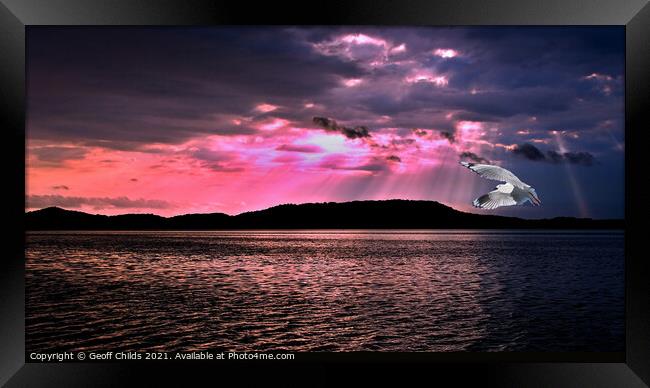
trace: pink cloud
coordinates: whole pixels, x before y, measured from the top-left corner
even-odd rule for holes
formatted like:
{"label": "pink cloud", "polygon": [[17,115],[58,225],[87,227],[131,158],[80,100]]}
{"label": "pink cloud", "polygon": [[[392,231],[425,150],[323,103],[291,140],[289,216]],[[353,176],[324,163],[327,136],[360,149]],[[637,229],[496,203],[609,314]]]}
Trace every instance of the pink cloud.
{"label": "pink cloud", "polygon": [[485,134],[484,129],[484,125],[482,122],[472,121],[460,121],[456,123],[456,127],[457,133],[459,138],[463,140],[474,139],[478,138]]}
{"label": "pink cloud", "polygon": [[592,73],[581,78],[582,80],[590,81],[595,83],[595,88],[600,90],[604,95],[610,95],[614,90],[617,85],[617,79],[609,75],[605,74],[596,73]]}
{"label": "pink cloud", "polygon": [[343,84],[347,87],[353,87],[358,85],[362,83],[364,81],[361,79],[345,79],[344,81],[343,79]]}
{"label": "pink cloud", "polygon": [[606,74],[592,73],[588,75],[583,77],[583,79],[589,80],[608,81],[612,81],[615,79],[614,78]]}
{"label": "pink cloud", "polygon": [[382,39],[373,37],[363,34],[350,34],[342,37],[341,41],[348,43],[360,45],[367,44],[378,46],[386,46],[387,42]]}
{"label": "pink cloud", "polygon": [[434,50],[433,54],[440,57],[445,58],[451,58],[455,57],[459,55],[458,51],[451,49],[437,48],[439,49]]}
{"label": "pink cloud", "polygon": [[271,161],[275,163],[296,163],[301,162],[304,160],[300,155],[292,154],[283,154],[272,159]]}
{"label": "pink cloud", "polygon": [[427,83],[431,83],[437,86],[442,87],[447,86],[449,81],[447,77],[443,75],[437,75],[432,73],[428,71],[420,71],[414,73],[404,79],[408,83],[418,83],[422,82]]}
{"label": "pink cloud", "polygon": [[406,51],[406,45],[403,43],[399,45],[394,47],[389,50],[390,54],[395,54],[402,53]]}
{"label": "pink cloud", "polygon": [[[297,203],[330,200],[405,198],[423,199],[431,198],[432,193],[420,192],[422,185],[416,185],[407,191],[407,182],[430,168],[443,165],[444,158],[456,159],[455,152],[445,152],[448,146],[434,138],[418,138],[417,143],[399,135],[395,129],[377,130],[377,147],[357,139],[351,140],[334,133],[305,129],[294,132],[277,132],[273,137],[262,137],[254,135],[201,137],[175,146],[156,145],[160,152],[119,151],[100,148],[89,149],[84,159],[70,160],[64,168],[44,168],[27,164],[28,195],[37,196],[30,206],[35,208],[46,203],[65,205],[72,209],[109,214],[122,214],[129,205],[128,212],[153,212],[166,216],[185,213],[222,212],[233,214],[289,202]],[[357,184],[357,179],[378,179],[382,178],[355,195],[345,193]],[[64,184],[71,189],[64,192],[74,200],[43,196],[60,195],[53,187]]]}
{"label": "pink cloud", "polygon": [[308,153],[319,153],[324,151],[320,146],[307,144],[302,145],[296,144],[282,144],[275,149],[281,151],[293,152]]}
{"label": "pink cloud", "polygon": [[[426,128],[403,133],[402,128],[382,127],[393,119],[389,116],[378,116],[370,139],[350,139],[335,132],[292,126],[288,120],[270,117],[259,120],[241,118],[242,124],[262,131],[248,134],[199,136],[179,145],[151,144],[141,150],[121,151],[98,147],[87,147],[83,157],[66,161],[65,167],[45,167],[28,163],[27,174],[29,195],[42,199],[63,193],[52,188],[63,185],[70,188],[64,193],[71,198],[91,198],[86,201],[57,200],[79,210],[112,214],[124,213],[124,206],[132,204],[128,212],[152,212],[151,205],[171,204],[154,209],[155,213],[163,215],[203,212],[222,212],[233,214],[289,202],[297,203],[330,200],[405,198],[443,200],[439,193],[421,192],[417,185],[407,190],[409,180],[433,168],[456,168],[452,162],[447,167],[446,160],[457,161],[456,146],[438,138],[436,129]],[[485,129],[482,122],[457,122],[457,134],[468,139]],[[122,202],[122,207],[99,204],[103,198],[107,204],[111,198],[125,198],[136,202]],[[370,178],[375,183],[363,185],[364,191],[355,191],[351,188]],[[43,143],[33,143],[29,147],[44,147]],[[98,206],[103,206],[102,210],[93,210]]]}
{"label": "pink cloud", "polygon": [[407,50],[406,44],[402,42],[396,43],[379,37],[361,33],[351,33],[333,37],[333,38],[316,43],[312,45],[313,49],[320,54],[330,56],[337,56],[360,64],[371,68],[383,66],[392,62],[391,56],[396,56],[403,53]]}
{"label": "pink cloud", "polygon": [[140,198],[136,199],[131,199],[125,196],[119,197],[84,197],[53,195],[31,195],[27,197],[27,206],[30,208],[41,208],[55,206],[66,208],[91,208],[94,210],[117,209],[137,209],[141,210],[148,209],[153,209],[157,210],[164,209],[173,209],[175,205],[166,201]]}
{"label": "pink cloud", "polygon": [[318,166],[319,168],[326,169],[347,171],[367,173],[371,174],[386,170],[388,168],[387,163],[377,158],[362,159],[341,154],[333,154],[335,155],[330,155],[322,159]]}
{"label": "pink cloud", "polygon": [[281,128],[286,127],[289,123],[289,121],[284,119],[276,118],[272,118],[268,120],[266,120],[254,126],[258,129],[265,131],[274,131]]}
{"label": "pink cloud", "polygon": [[263,103],[258,105],[253,109],[259,112],[266,113],[279,109],[277,108],[279,107],[271,104]]}

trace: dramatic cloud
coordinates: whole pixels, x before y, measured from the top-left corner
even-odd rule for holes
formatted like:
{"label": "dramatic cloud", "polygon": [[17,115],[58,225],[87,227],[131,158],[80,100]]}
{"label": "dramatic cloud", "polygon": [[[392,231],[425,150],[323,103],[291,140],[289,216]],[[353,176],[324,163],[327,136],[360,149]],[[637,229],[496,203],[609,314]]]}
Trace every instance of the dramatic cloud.
{"label": "dramatic cloud", "polygon": [[422,137],[426,136],[430,133],[425,130],[416,128],[414,130],[413,128],[413,133],[417,136]]}
{"label": "dramatic cloud", "polygon": [[447,139],[450,143],[454,143],[455,141],[455,137],[454,133],[447,131],[440,131],[439,133],[442,138]]}
{"label": "dramatic cloud", "polygon": [[329,38],[313,44],[313,47],[315,51],[325,56],[334,56],[349,61],[360,63],[368,67],[372,68],[384,65],[390,62],[391,56],[399,56],[407,51],[407,46],[405,43],[393,42],[371,33],[347,33],[345,34],[337,34]]}
{"label": "dramatic cloud", "polygon": [[434,51],[434,55],[444,58],[452,58],[458,56],[458,52],[456,50],[450,49],[437,49]]}
{"label": "dramatic cloud", "polygon": [[563,154],[565,159],[571,163],[576,164],[580,164],[590,166],[594,164],[594,159],[593,155],[587,152],[579,152],[577,153],[567,152]]}
{"label": "dramatic cloud", "polygon": [[355,160],[345,155],[339,154],[334,154],[325,158],[317,167],[324,169],[348,171],[361,171],[374,173],[388,170],[388,167],[385,162],[374,158],[368,160],[362,161]]}
{"label": "dramatic cloud", "polygon": [[163,209],[174,208],[173,204],[166,201],[146,199],[138,199],[132,200],[126,197],[78,197],[55,195],[30,195],[27,199],[28,208],[42,208],[56,206],[66,208],[78,208],[84,206],[88,206],[98,210],[109,208],[130,209]]}
{"label": "dramatic cloud", "polygon": [[335,120],[323,117],[313,117],[313,123],[326,130],[331,131],[339,132],[348,138],[352,139],[361,138],[367,138],[371,136],[367,127],[363,126],[359,126],[352,128],[339,125]]}
{"label": "dramatic cloud", "polygon": [[489,164],[490,162],[489,160],[482,157],[472,152],[466,151],[461,153],[460,152],[459,157],[462,159],[468,159],[476,163],[485,163]]}
{"label": "dramatic cloud", "polygon": [[29,153],[35,156],[40,162],[44,162],[44,164],[52,166],[58,166],[69,160],[80,160],[84,158],[87,153],[87,149],[76,147],[50,146],[46,146],[42,147],[30,148]]}
{"label": "dramatic cloud", "polygon": [[260,104],[255,107],[255,110],[260,112],[265,113],[271,112],[279,108],[277,106],[269,104]]}
{"label": "dramatic cloud", "polygon": [[526,143],[527,144],[516,145],[512,151],[516,155],[534,161],[543,161],[553,163],[567,163],[587,166],[591,166],[594,164],[595,160],[594,156],[588,152],[560,152],[552,150],[547,151],[545,154],[532,144]]}
{"label": "dramatic cloud", "polygon": [[293,152],[306,153],[319,153],[324,151],[320,146],[307,144],[303,145],[291,144],[282,144],[275,149],[281,151]]}
{"label": "dramatic cloud", "polygon": [[199,148],[194,150],[193,150],[188,153],[191,158],[199,162],[202,167],[218,172],[241,172],[244,168],[240,162],[236,153],[224,151],[207,149],[208,148]]}
{"label": "dramatic cloud", "polygon": [[170,29],[97,29],[88,34],[70,29],[44,28],[28,31],[28,77],[29,131],[31,137],[52,140],[69,140],[82,143],[102,142],[104,147],[136,149],[140,146],[152,143],[178,144],[195,137],[216,134],[234,136],[255,132],[243,122],[239,126],[232,121],[254,113],[262,115],[287,111],[287,107],[295,108],[307,98],[320,95],[340,85],[340,78],[359,79],[366,73],[360,66],[334,56],[324,57],[294,35],[290,30],[279,28],[218,28],[178,30]]}
{"label": "dramatic cloud", "polygon": [[512,153],[521,157],[534,161],[542,161],[547,160],[545,156],[538,148],[531,144],[525,143],[526,144],[516,145],[512,152]]}
{"label": "dramatic cloud", "polygon": [[[545,205],[534,209],[499,210],[495,213],[533,217],[568,215],[615,217],[623,215],[623,184],[593,191],[605,179],[622,179],[624,170],[624,28],[619,26],[571,27],[422,27],[324,26],[226,26],[164,29],[135,27],[74,29],[55,27],[30,28],[27,32],[27,190],[30,197],[69,192],[79,198],[137,198],[175,203],[179,208],[158,209],[158,214],[223,211],[232,214],[287,202],[401,198],[438,200],[471,212],[472,181],[458,166],[458,158],[512,167],[544,191]],[[587,169],[561,169],[564,163],[591,167]],[[105,207],[101,212],[115,215],[121,208]],[[522,159],[547,163],[543,166],[517,162]],[[77,202],[81,209],[93,209],[92,204]]]}
{"label": "dramatic cloud", "polygon": [[595,163],[595,159],[593,155],[587,152],[570,152],[560,153],[556,151],[548,151],[547,156],[549,160],[555,163],[560,163],[564,162],[586,166],[591,166]]}

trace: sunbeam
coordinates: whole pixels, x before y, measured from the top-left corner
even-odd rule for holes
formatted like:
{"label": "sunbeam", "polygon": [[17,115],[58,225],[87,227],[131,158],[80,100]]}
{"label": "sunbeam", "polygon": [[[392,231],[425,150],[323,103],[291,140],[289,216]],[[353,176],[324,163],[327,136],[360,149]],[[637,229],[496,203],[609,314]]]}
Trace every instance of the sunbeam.
{"label": "sunbeam", "polygon": [[[574,174],[574,170],[570,163],[564,163],[564,168],[570,184],[574,197],[575,202],[578,207],[581,217],[590,217],[590,215],[587,204],[583,197],[581,189]],[[569,152],[564,145],[561,132],[556,130],[554,134],[555,141],[559,150],[563,154]]]}

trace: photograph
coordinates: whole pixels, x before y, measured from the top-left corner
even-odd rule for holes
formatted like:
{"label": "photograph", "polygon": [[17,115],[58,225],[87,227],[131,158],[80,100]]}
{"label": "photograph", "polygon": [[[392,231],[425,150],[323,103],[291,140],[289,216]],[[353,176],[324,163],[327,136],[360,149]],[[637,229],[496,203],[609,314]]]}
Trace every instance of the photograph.
{"label": "photograph", "polygon": [[25,351],[27,364],[68,352],[128,358],[144,354],[259,352],[286,359],[305,353],[389,352],[468,353],[525,352],[625,352],[626,142],[625,122],[626,26],[484,26],[286,25],[264,26],[31,26],[25,27]]}

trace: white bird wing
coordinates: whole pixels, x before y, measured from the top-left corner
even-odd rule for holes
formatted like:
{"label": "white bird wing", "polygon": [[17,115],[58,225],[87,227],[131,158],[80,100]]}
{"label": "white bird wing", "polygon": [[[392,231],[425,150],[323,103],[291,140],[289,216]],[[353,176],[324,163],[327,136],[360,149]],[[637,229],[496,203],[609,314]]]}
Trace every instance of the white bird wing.
{"label": "white bird wing", "polygon": [[490,192],[478,198],[473,201],[473,205],[476,207],[486,209],[493,209],[504,206],[510,206],[517,205],[517,201],[512,197],[513,186],[509,183],[502,185],[498,185],[496,190]]}
{"label": "white bird wing", "polygon": [[528,186],[524,183],[510,171],[501,167],[493,165],[471,163],[467,162],[460,162],[460,164],[468,168],[484,178],[508,183],[521,189],[524,189]]}

